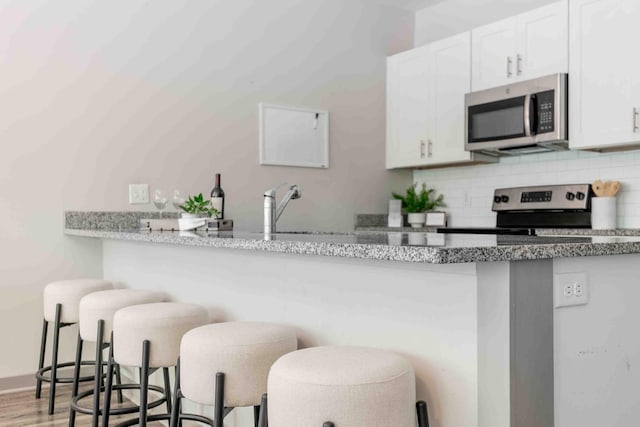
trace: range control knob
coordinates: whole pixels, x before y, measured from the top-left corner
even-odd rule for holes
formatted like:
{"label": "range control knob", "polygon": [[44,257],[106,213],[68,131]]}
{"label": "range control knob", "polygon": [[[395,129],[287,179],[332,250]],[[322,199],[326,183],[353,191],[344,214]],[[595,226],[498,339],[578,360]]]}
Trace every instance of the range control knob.
{"label": "range control knob", "polygon": [[509,201],[509,197],[506,195],[502,195],[501,198],[501,202],[506,203],[510,202]]}
{"label": "range control knob", "polygon": [[566,195],[566,199],[570,201],[573,201],[576,197],[576,195],[575,194],[571,192],[567,192]]}
{"label": "range control knob", "polygon": [[581,201],[582,200],[584,200],[586,196],[585,193],[581,192],[577,192],[576,194],[576,198]]}
{"label": "range control knob", "polygon": [[501,201],[501,197],[497,195],[495,196],[494,197],[494,203],[500,203]]}

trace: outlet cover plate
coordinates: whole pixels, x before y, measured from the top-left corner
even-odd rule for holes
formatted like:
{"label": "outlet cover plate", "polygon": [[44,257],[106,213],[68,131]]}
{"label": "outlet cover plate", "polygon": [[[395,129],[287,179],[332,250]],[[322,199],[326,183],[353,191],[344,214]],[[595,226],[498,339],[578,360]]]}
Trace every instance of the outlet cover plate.
{"label": "outlet cover plate", "polygon": [[149,204],[149,184],[129,184],[129,204]]}
{"label": "outlet cover plate", "polygon": [[583,272],[579,273],[560,273],[554,275],[554,307],[556,308],[582,305],[586,305],[589,300],[587,277],[586,273]]}

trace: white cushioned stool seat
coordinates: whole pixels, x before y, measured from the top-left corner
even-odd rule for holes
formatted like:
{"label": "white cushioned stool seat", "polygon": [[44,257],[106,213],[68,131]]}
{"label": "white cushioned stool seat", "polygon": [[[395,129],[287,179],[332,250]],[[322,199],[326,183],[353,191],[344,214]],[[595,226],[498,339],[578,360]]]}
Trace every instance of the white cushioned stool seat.
{"label": "white cushioned stool seat", "polygon": [[43,296],[43,308],[45,321],[55,322],[56,305],[61,303],[61,323],[77,323],[79,319],[79,304],[81,299],[90,293],[104,290],[113,289],[112,283],[98,279],[75,279],[52,282],[45,286]]}
{"label": "white cushioned stool seat", "polygon": [[167,294],[161,292],[142,290],[120,289],[114,290],[110,290],[94,292],[85,296],[80,300],[79,307],[79,330],[81,338],[86,341],[95,342],[97,338],[97,325],[99,320],[104,320],[103,335],[103,342],[108,344],[113,326],[113,318],[117,310],[130,306],[167,301]]}
{"label": "white cushioned stool seat", "polygon": [[272,367],[268,379],[268,413],[269,425],[281,427],[321,427],[324,422],[333,422],[336,427],[416,427],[415,401],[415,378],[413,368],[407,360],[392,352],[372,348],[339,346],[312,347],[282,356]]}
{"label": "white cushioned stool seat", "polygon": [[261,395],[267,391],[267,379],[270,367],[281,356],[297,349],[297,336],[291,328],[274,324],[255,322],[226,322],[202,326],[186,333],[182,339],[180,351],[180,381],[182,394],[188,399],[201,404],[212,405],[214,401],[215,379],[218,372],[225,374],[224,400],[227,407],[239,407],[260,405]]}
{"label": "white cushioned stool seat", "polygon": [[142,347],[145,340],[150,341],[150,368],[175,366],[178,358],[181,338],[187,331],[210,322],[207,310],[200,305],[183,303],[154,303],[130,306],[119,310],[114,314],[113,333],[113,340],[114,360],[119,364],[127,366],[140,366],[142,359]]}

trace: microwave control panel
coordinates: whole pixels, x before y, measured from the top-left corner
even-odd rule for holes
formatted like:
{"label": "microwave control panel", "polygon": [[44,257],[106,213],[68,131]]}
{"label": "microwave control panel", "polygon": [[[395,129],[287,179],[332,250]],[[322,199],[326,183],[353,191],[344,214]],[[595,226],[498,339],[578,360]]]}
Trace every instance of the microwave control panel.
{"label": "microwave control panel", "polygon": [[537,134],[554,132],[555,102],[555,98],[553,89],[548,91],[542,92],[536,94],[537,108]]}

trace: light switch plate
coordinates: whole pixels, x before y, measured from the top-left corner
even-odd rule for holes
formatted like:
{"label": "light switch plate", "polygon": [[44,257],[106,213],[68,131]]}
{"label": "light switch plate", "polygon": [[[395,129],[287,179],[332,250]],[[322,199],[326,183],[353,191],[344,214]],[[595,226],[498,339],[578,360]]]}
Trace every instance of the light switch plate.
{"label": "light switch plate", "polygon": [[129,204],[149,204],[149,184],[129,184]]}
{"label": "light switch plate", "polygon": [[556,308],[580,305],[584,305],[588,303],[589,297],[587,278],[586,273],[562,273],[554,275],[554,307]]}

